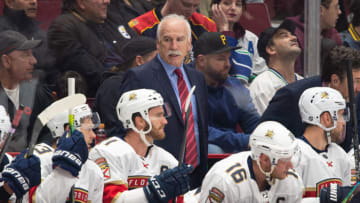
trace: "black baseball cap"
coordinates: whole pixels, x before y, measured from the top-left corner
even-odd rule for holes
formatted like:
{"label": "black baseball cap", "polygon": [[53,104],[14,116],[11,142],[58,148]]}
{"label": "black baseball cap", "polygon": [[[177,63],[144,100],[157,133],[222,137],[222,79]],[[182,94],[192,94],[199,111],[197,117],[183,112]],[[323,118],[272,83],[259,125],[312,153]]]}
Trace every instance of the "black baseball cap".
{"label": "black baseball cap", "polygon": [[229,45],[227,41],[226,36],[221,33],[217,32],[204,32],[196,41],[193,49],[195,58],[200,54],[206,55],[211,54],[215,54],[224,52],[241,48],[242,47],[233,47]]}
{"label": "black baseball cap", "polygon": [[266,51],[266,47],[268,46],[269,42],[275,34],[279,29],[285,29],[294,34],[295,28],[296,28],[294,23],[290,20],[289,19],[285,19],[277,28],[271,27],[267,28],[266,30],[261,33],[259,38],[257,47],[259,55],[265,59],[267,62],[269,57],[269,56],[267,52]]}
{"label": "black baseball cap", "polygon": [[0,32],[0,56],[4,54],[7,54],[13,51],[18,50],[25,50],[32,49],[37,47],[41,44],[42,40],[28,40],[25,36],[18,32],[10,30]]}
{"label": "black baseball cap", "polygon": [[127,62],[134,59],[137,55],[144,55],[151,52],[156,50],[156,43],[155,39],[148,37],[141,36],[131,40],[124,44],[122,48],[121,49],[121,55],[124,59],[126,63]]}

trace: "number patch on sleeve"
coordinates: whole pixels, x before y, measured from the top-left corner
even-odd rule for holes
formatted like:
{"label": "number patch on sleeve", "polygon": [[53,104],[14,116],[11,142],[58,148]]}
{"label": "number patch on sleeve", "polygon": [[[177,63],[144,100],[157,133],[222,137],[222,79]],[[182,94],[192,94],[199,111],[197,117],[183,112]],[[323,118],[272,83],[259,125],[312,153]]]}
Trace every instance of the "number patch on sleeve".
{"label": "number patch on sleeve", "polygon": [[237,163],[233,165],[226,170],[227,173],[230,174],[230,175],[235,183],[237,184],[242,182],[243,181],[247,179],[247,175],[245,170],[241,165],[240,163]]}

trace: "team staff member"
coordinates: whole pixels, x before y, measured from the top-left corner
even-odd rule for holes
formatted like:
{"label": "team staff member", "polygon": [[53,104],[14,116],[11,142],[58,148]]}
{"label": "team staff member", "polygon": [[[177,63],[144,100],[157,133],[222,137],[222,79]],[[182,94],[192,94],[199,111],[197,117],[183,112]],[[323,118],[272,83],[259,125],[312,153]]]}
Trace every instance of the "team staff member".
{"label": "team staff member", "polygon": [[207,91],[204,76],[193,68],[183,63],[185,57],[191,48],[191,29],[187,20],[182,16],[172,14],[163,18],[158,27],[157,38],[157,49],[159,53],[154,59],[149,62],[128,71],[124,78],[123,84],[118,95],[130,90],[144,88],[153,89],[160,93],[163,97],[165,102],[169,103],[172,110],[173,114],[168,120],[168,124],[165,128],[166,138],[160,141],[154,143],[163,148],[177,158],[179,157],[180,145],[184,132],[184,110],[186,97],[189,93],[192,86],[197,86],[191,101],[191,107],[186,147],[185,162],[194,166],[195,170],[191,175],[191,187],[199,186],[207,170],[207,154],[208,126],[207,103]]}

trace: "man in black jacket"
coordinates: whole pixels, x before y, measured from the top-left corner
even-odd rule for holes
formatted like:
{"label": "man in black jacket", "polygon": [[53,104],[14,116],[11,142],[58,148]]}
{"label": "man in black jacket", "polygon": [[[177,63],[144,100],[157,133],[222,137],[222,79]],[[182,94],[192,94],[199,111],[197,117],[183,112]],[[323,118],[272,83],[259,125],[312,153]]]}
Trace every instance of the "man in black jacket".
{"label": "man in black jacket", "polygon": [[76,71],[82,75],[87,81],[89,89],[86,96],[94,97],[96,91],[101,82],[101,74],[105,71],[124,62],[123,58],[119,53],[122,44],[136,35],[132,31],[126,24],[119,25],[107,19],[107,8],[110,2],[109,0],[65,0],[63,4],[63,14],[58,17],[50,26],[48,32],[48,45],[55,55],[56,59],[57,68],[60,72],[64,72],[70,70]]}

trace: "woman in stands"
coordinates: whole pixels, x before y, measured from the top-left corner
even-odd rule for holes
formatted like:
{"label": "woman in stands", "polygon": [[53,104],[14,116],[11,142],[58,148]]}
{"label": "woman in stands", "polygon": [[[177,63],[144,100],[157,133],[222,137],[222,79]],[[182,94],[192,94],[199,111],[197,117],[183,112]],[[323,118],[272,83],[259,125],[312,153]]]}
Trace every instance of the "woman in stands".
{"label": "woman in stands", "polygon": [[253,33],[249,31],[244,29],[239,22],[240,17],[245,14],[246,6],[246,0],[213,0],[212,5],[212,18],[215,22],[219,31],[226,35],[228,41],[231,46],[241,46],[242,48],[233,52],[231,62],[232,66],[230,70],[229,74],[241,80],[246,83],[250,82],[250,75],[256,76],[267,69],[264,59],[260,57],[257,51],[257,47],[258,37]]}

